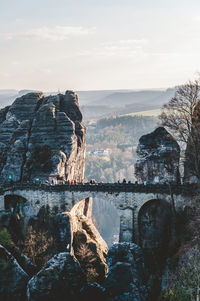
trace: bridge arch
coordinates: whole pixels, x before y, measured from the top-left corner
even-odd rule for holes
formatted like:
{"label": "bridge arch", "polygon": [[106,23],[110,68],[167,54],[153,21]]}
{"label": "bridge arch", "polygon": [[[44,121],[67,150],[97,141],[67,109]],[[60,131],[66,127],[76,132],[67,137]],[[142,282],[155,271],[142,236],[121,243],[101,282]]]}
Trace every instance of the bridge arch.
{"label": "bridge arch", "polygon": [[25,218],[26,214],[25,211],[25,207],[28,202],[29,201],[25,198],[17,194],[8,194],[4,195],[4,209],[8,212],[9,212],[10,217],[9,222],[9,227],[13,236],[13,239],[17,241],[19,240],[23,240],[25,236],[26,231],[25,228]]}
{"label": "bridge arch", "polygon": [[5,210],[10,211],[14,213],[21,214],[24,206],[27,201],[27,199],[19,195],[15,194],[6,194],[4,197],[4,206]]}
{"label": "bridge arch", "polygon": [[144,204],[140,209],[138,215],[138,224],[139,240],[139,244],[144,248],[158,248],[160,243],[164,243],[164,241],[162,242],[159,240],[165,240],[170,234],[170,224],[172,212],[170,203],[164,200],[158,199],[151,199]]}
{"label": "bridge arch", "polygon": [[[149,192],[148,191],[144,192],[144,187],[138,187],[136,192],[122,189],[116,185],[110,186],[106,185],[102,186],[84,185],[71,185],[43,186],[25,185],[5,188],[1,197],[0,198],[0,210],[4,209],[4,202],[7,209],[9,197],[7,199],[7,195],[15,195],[20,196],[26,200],[24,203],[24,223],[28,224],[29,219],[37,215],[43,206],[48,206],[54,212],[70,211],[74,204],[80,200],[89,197],[93,197],[93,215],[101,225],[100,230],[101,235],[105,238],[105,231],[114,228],[113,225],[112,215],[108,211],[115,212],[117,226],[112,233],[118,235],[120,242],[125,241],[139,243],[139,237],[141,241],[140,231],[141,234],[141,223],[139,222],[142,213],[150,204],[155,202],[158,204],[159,200],[165,200],[169,202],[166,206],[168,208],[171,197],[169,193],[158,193],[156,189]],[[174,198],[176,209],[188,199],[187,195],[178,194],[174,194]],[[103,213],[103,220],[98,216],[99,208]],[[105,217],[109,222],[107,225],[103,222]],[[95,217],[95,208],[97,213]],[[111,233],[110,237],[113,242]]]}
{"label": "bridge arch", "polygon": [[108,197],[103,198],[103,197],[92,194],[93,202],[93,221],[101,235],[108,245],[109,247],[114,243],[119,241],[120,235],[120,225],[121,219],[120,210],[117,208],[115,203],[113,199]]}

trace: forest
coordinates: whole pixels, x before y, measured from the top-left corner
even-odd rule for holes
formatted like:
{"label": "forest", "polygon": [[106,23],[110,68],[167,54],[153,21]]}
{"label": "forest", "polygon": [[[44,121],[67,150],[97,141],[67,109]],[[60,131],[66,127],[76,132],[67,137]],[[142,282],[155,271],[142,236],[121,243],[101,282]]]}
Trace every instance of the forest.
{"label": "forest", "polygon": [[[87,144],[86,167],[85,176],[87,181],[94,179],[99,182],[113,182],[122,181],[124,178],[128,181],[135,182],[134,171],[134,164],[136,161],[136,150],[139,139],[142,135],[146,134],[154,130],[158,123],[157,117],[149,116],[137,116],[123,115],[114,117],[99,119],[94,126],[87,126]],[[97,155],[93,153],[97,150],[107,150],[107,155]]]}

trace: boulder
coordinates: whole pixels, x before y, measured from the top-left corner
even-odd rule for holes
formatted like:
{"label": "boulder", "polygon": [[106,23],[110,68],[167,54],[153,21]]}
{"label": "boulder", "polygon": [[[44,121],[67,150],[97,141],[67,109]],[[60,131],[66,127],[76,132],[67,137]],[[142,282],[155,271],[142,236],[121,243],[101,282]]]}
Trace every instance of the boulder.
{"label": "boulder", "polygon": [[26,286],[29,279],[29,277],[26,273],[21,267],[18,263],[16,259],[1,245],[0,246],[0,300],[5,301],[21,301],[25,300],[25,296]]}
{"label": "boulder", "polygon": [[147,300],[148,295],[150,287],[148,283],[148,279],[146,270],[144,266],[144,260],[142,252],[140,248],[136,245],[132,243],[119,243],[113,245],[109,251],[107,255],[107,263],[109,268],[109,272],[107,277],[103,285],[105,289],[106,299],[104,299],[109,301],[114,300],[125,300],[129,301],[133,300],[138,301],[143,301]]}
{"label": "boulder", "polygon": [[84,123],[82,121],[82,115],[79,106],[77,97],[75,93],[71,91],[66,91],[65,95],[61,94],[46,97],[41,93],[29,93],[16,99],[12,105],[0,110],[0,181],[8,181],[10,178],[14,181],[31,180],[36,180],[47,181],[55,183],[59,181],[68,181],[75,180],[80,183],[84,179],[85,157],[85,139],[86,131]]}
{"label": "boulder", "polygon": [[81,292],[81,299],[79,301],[83,300],[92,301],[106,301],[105,290],[102,286],[96,283],[90,283],[85,286]]}
{"label": "boulder", "polygon": [[34,276],[31,279],[28,283],[27,288],[27,293],[28,301],[64,301],[66,300],[71,301],[75,301],[80,300],[80,293],[83,288],[85,284],[85,278],[82,269],[78,263],[68,252],[64,252],[56,255],[48,261],[44,267]]}
{"label": "boulder", "polygon": [[179,183],[180,181],[179,169],[180,149],[179,145],[169,132],[168,133],[164,127],[159,127],[154,131],[150,134],[144,135],[139,139],[139,143],[136,151],[138,156],[138,159],[135,165],[135,175],[138,183],[146,182],[150,184],[154,184],[161,183],[159,184],[170,183]]}
{"label": "boulder", "polygon": [[11,253],[20,265],[25,272],[31,277],[38,271],[35,265],[33,265],[29,258],[19,251],[20,250],[13,246],[9,248],[8,248],[10,253]]}

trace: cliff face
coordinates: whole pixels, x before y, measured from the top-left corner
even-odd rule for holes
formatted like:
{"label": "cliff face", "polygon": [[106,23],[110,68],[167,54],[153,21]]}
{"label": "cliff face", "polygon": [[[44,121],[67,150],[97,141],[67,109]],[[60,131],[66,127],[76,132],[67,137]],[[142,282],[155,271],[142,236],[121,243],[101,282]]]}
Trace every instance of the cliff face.
{"label": "cliff face", "polygon": [[171,182],[175,182],[179,181],[179,167],[180,149],[178,144],[172,136],[163,127],[159,127],[153,132],[149,134],[143,136],[139,139],[139,143],[137,149],[137,154],[139,158],[135,165],[135,174],[137,179],[139,183],[146,181],[151,184]]}
{"label": "cliff face", "polygon": [[0,113],[0,171],[1,181],[8,181],[9,178],[15,181],[40,179],[53,181],[62,180],[75,180],[79,182],[84,180],[85,156],[85,141],[86,131],[84,123],[82,121],[82,115],[78,103],[77,95],[70,91],[66,91],[65,95],[61,94],[53,96],[44,97],[42,93],[30,93],[16,99],[12,105],[1,110]]}
{"label": "cliff face", "polygon": [[68,212],[63,212],[56,215],[54,225],[54,231],[56,228],[56,236],[54,240],[58,242],[62,251],[69,250],[71,254],[77,259],[89,280],[91,278],[99,283],[105,279],[107,273],[106,256],[108,249],[106,242],[103,239],[94,225],[92,219],[92,207],[93,201],[91,197],[82,200],[76,203],[72,209]]}

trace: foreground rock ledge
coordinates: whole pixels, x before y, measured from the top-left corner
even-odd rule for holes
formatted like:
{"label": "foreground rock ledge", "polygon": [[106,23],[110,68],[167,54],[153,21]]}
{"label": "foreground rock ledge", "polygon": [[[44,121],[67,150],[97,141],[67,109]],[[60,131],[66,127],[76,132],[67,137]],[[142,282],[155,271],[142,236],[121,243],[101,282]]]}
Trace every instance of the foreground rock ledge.
{"label": "foreground rock ledge", "polygon": [[43,301],[41,300],[55,301],[57,300],[62,301],[67,300],[72,301],[79,300],[80,296],[80,292],[85,284],[85,277],[83,271],[78,263],[69,253],[65,252],[66,253],[60,253],[56,255],[51,259],[47,263],[28,283],[27,290],[28,301]]}
{"label": "foreground rock ledge", "polygon": [[15,258],[1,245],[0,246],[0,300],[5,301],[20,301],[25,300],[25,293],[26,285],[29,279],[29,277],[25,271],[20,266]]}

